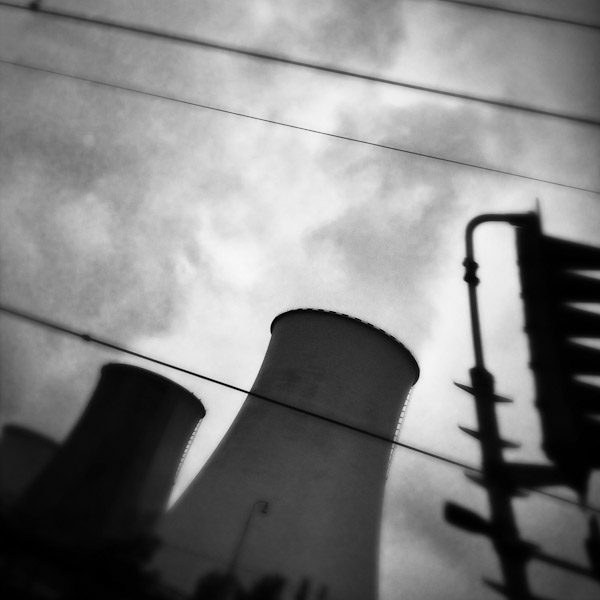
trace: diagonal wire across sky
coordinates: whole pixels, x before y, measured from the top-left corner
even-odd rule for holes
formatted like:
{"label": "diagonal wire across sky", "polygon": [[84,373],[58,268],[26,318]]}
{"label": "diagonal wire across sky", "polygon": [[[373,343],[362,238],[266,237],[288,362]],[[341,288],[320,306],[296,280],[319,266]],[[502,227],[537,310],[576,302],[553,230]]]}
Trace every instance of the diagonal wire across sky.
{"label": "diagonal wire across sky", "polygon": [[[70,327],[8,305],[0,304],[0,312],[39,326],[95,344],[151,362],[235,391],[243,393],[269,403],[274,404],[297,413],[306,415],[352,431],[378,439],[394,446],[403,448],[453,466],[459,467],[473,473],[481,473],[480,469],[459,460],[389,438],[375,433],[314,412],[290,405],[281,400],[275,399],[232,384],[179,366],[124,347],[114,342],[101,339],[91,334],[78,331]],[[600,506],[584,504],[537,488],[522,486],[522,489],[538,494],[558,502],[583,508],[588,511],[600,514]]]}
{"label": "diagonal wire across sky", "polygon": [[[429,86],[420,85],[407,81],[385,78],[375,74],[366,73],[327,64],[309,61],[252,48],[227,44],[218,41],[180,34],[155,28],[143,27],[134,24],[92,17],[82,14],[39,7],[35,12],[41,15],[70,21],[86,25],[118,30],[133,34],[163,39],[169,41],[188,44],[205,49],[242,55],[250,58],[264,60],[301,68],[324,72],[329,74],[360,79],[376,83],[406,88],[416,91],[440,95],[460,100],[547,117],[569,121],[585,125],[600,127],[600,119],[593,117],[546,109],[532,105]],[[17,5],[0,0],[0,7],[30,10],[27,6]]]}
{"label": "diagonal wire across sky", "polygon": [[463,8],[484,10],[501,14],[509,15],[513,17],[534,19],[559,24],[580,27],[600,31],[600,23],[591,22],[578,20],[565,17],[554,16],[550,14],[512,8],[504,6],[500,4],[472,2],[467,0],[415,0],[419,2],[427,1],[432,2],[452,4]]}
{"label": "diagonal wire across sky", "polygon": [[11,61],[0,58],[0,63],[19,68],[46,73],[53,76],[58,76],[91,84],[116,89],[122,91],[186,105],[265,123],[332,138],[433,160],[492,173],[551,185],[583,192],[600,195],[600,189],[588,188],[554,180],[537,177],[523,173],[501,169],[486,165],[473,163],[412,150],[334,133],[301,126],[218,107],[176,97],[156,92],[68,73],[29,64],[23,62]]}

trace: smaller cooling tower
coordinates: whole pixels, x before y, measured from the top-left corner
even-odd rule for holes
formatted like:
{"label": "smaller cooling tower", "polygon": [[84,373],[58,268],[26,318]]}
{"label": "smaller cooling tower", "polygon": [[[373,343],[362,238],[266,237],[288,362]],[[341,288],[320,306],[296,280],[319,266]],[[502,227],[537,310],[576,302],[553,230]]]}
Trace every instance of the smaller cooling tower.
{"label": "smaller cooling tower", "polygon": [[0,439],[0,509],[8,508],[15,503],[54,455],[58,447],[57,443],[49,438],[28,428],[14,424],[8,424],[3,427]]}
{"label": "smaller cooling tower", "polygon": [[82,548],[95,546],[107,542],[128,542],[151,536],[155,521],[165,509],[179,465],[188,442],[205,411],[200,401],[191,393],[168,379],[138,367],[110,363],[102,368],[100,380],[83,414],[63,445],[16,506],[16,516],[35,534]]}

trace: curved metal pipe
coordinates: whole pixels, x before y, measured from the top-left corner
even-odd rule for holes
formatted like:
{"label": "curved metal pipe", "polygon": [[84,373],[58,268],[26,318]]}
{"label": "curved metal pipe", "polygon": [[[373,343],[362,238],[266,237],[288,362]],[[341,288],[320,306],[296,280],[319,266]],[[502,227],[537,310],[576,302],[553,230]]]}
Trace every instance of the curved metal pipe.
{"label": "curved metal pipe", "polygon": [[463,265],[465,266],[465,274],[464,279],[467,283],[469,287],[469,297],[473,340],[475,359],[475,366],[479,369],[485,369],[477,293],[476,289],[479,282],[477,275],[478,265],[474,258],[474,234],[475,228],[484,223],[489,222],[503,222],[508,223],[514,226],[520,226],[530,221],[534,213],[508,213],[506,214],[486,214],[480,215],[472,219],[467,225],[465,233],[466,255]]}

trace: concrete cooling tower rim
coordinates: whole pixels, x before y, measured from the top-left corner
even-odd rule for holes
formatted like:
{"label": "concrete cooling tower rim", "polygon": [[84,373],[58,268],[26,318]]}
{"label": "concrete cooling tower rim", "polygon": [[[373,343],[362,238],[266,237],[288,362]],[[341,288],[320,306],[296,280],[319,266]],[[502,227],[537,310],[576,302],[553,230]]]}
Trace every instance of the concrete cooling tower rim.
{"label": "concrete cooling tower rim", "polygon": [[270,330],[272,334],[276,322],[285,316],[295,313],[318,313],[330,315],[353,321],[370,328],[380,333],[400,346],[408,355],[416,370],[415,383],[419,379],[420,373],[420,369],[416,360],[410,350],[396,338],[382,329],[375,326],[370,323],[355,317],[342,313],[323,309],[305,308],[297,308],[282,313],[276,316],[272,322]]}
{"label": "concrete cooling tower rim", "polygon": [[184,387],[168,378],[152,371],[138,366],[124,363],[108,363],[103,366],[101,370],[103,372],[106,370],[134,370],[147,377],[155,380],[156,382],[164,384],[176,389],[188,397],[193,401],[198,403],[202,410],[202,418],[206,415],[206,410],[200,399]]}

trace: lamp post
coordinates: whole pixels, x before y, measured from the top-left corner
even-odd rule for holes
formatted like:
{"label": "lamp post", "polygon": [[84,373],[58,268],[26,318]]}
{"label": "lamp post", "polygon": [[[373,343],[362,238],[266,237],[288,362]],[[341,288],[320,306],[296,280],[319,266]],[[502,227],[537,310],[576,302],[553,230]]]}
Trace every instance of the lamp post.
{"label": "lamp post", "polygon": [[257,507],[262,505],[261,511],[264,515],[268,513],[269,503],[265,500],[257,500],[250,510],[243,529],[229,565],[228,574],[233,578],[235,572],[237,568],[243,547],[245,541],[254,515]]}
{"label": "lamp post", "polygon": [[[511,496],[515,491],[503,485],[502,474],[504,465],[502,452],[503,444],[500,434],[495,405],[499,398],[495,395],[493,375],[485,368],[477,293],[478,278],[476,274],[478,266],[474,259],[474,247],[473,240],[475,228],[485,222],[505,222],[518,227],[531,217],[521,214],[485,214],[471,219],[466,230],[466,257],[464,263],[466,273],[464,278],[468,285],[475,361],[475,367],[470,370],[472,385],[471,391],[474,395],[479,430],[478,436],[481,441],[482,459],[482,470],[485,484],[488,490],[490,509],[490,532],[497,532],[492,534],[492,540],[498,555],[506,586],[499,586],[511,600],[526,600],[531,597],[527,578],[526,565],[528,558],[525,543],[520,539],[515,516],[512,507]],[[477,530],[481,528],[481,523],[470,523]]]}

